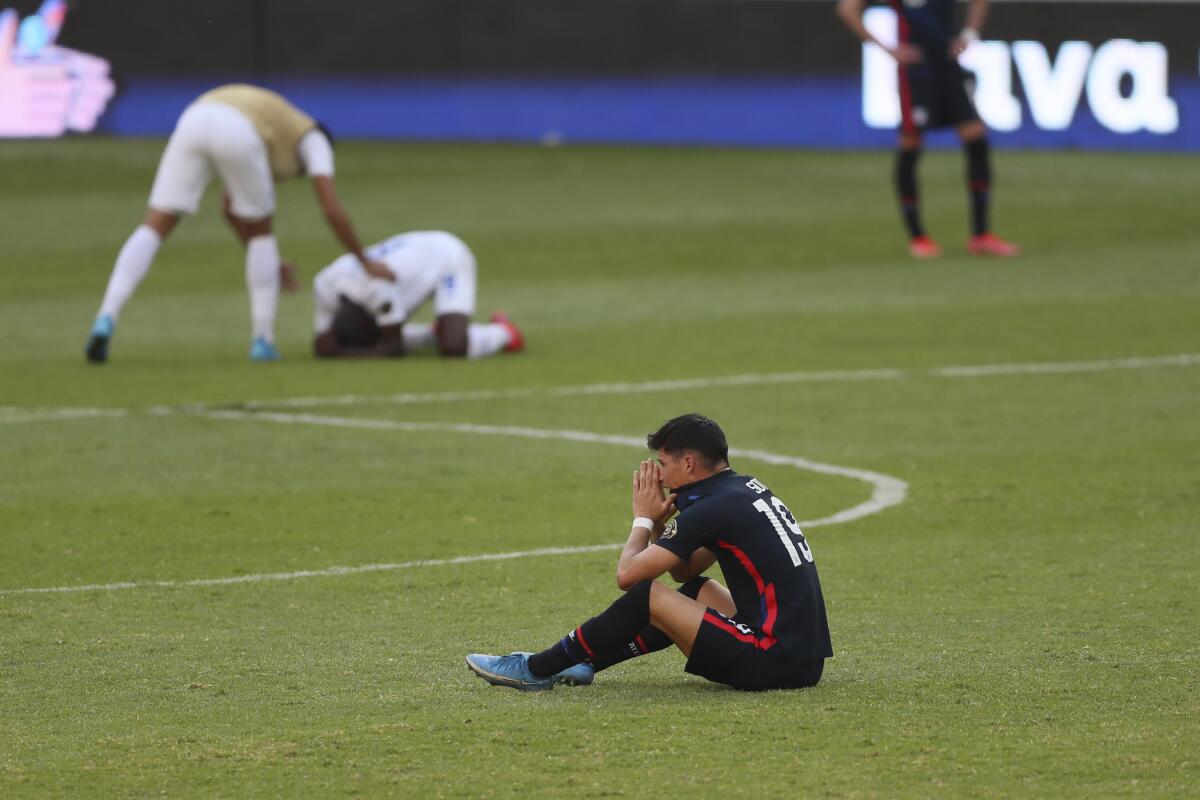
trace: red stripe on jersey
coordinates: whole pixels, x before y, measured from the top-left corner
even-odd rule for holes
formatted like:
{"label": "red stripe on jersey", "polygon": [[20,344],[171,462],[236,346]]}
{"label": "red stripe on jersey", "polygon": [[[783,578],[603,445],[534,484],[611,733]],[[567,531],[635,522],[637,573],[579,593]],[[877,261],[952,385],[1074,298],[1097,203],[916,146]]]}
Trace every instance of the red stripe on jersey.
{"label": "red stripe on jersey", "polygon": [[975,181],[970,181],[969,185],[970,191],[987,191],[990,189],[990,185],[988,181],[977,180]]}
{"label": "red stripe on jersey", "polygon": [[752,634],[745,633],[727,621],[707,611],[702,619],[721,629],[740,641],[755,645],[758,649],[767,650],[778,641],[771,637],[760,638]]}
{"label": "red stripe on jersey", "polygon": [[755,582],[758,591],[761,596],[765,591],[764,581],[757,569],[746,554],[741,550],[735,546],[725,541],[718,541],[717,545],[729,551],[735,556]]}
{"label": "red stripe on jersey", "polygon": [[637,646],[643,654],[648,653],[648,649],[643,639],[639,634],[635,638],[635,642]]}
{"label": "red stripe on jersey", "polygon": [[763,602],[764,614],[762,629],[765,637],[757,642],[759,647],[767,649],[778,641],[773,636],[773,629],[778,615],[778,611],[774,585],[766,583],[748,556],[736,546],[724,541],[717,541],[718,546],[732,553],[754,581]]}
{"label": "red stripe on jersey", "polygon": [[575,630],[576,639],[591,659],[595,659],[595,654],[588,644],[586,642],[583,636],[581,626]]}
{"label": "red stripe on jersey", "polygon": [[714,625],[730,634],[739,640],[747,643],[758,644],[757,638],[753,635],[744,633],[725,620],[710,613],[706,612],[703,619],[707,622]]}
{"label": "red stripe on jersey", "polygon": [[[912,116],[912,99],[907,70],[905,65],[897,63],[898,72],[901,118],[901,124],[904,132],[910,134],[918,132]],[[908,43],[910,36],[909,24],[904,14],[899,0],[892,0],[890,4],[897,15],[899,38],[900,43]]]}
{"label": "red stripe on jersey", "polygon": [[772,635],[777,616],[777,606],[773,584],[767,584],[764,596],[766,611],[766,617],[762,626],[764,633],[774,641]]}

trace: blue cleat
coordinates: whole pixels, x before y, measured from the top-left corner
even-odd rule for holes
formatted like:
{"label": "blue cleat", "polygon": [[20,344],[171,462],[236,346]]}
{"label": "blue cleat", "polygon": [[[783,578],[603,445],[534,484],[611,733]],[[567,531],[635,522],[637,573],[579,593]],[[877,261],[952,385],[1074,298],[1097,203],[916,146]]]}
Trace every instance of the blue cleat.
{"label": "blue cleat", "polygon": [[108,346],[115,329],[115,323],[112,317],[108,315],[102,315],[97,317],[92,327],[85,349],[86,358],[91,363],[101,364],[106,362],[108,355]]}
{"label": "blue cleat", "polygon": [[595,670],[590,664],[584,663],[579,663],[556,674],[554,678],[556,684],[572,686],[586,686],[592,684],[595,674]]}
{"label": "blue cleat", "polygon": [[276,361],[280,359],[280,355],[272,343],[261,337],[255,337],[250,350],[249,356],[252,361],[261,362]]}
{"label": "blue cleat", "polygon": [[540,678],[533,676],[528,667],[529,653],[517,652],[503,656],[481,654],[471,654],[466,657],[466,663],[469,669],[490,684],[510,687],[525,691],[538,691],[554,689],[558,676]]}

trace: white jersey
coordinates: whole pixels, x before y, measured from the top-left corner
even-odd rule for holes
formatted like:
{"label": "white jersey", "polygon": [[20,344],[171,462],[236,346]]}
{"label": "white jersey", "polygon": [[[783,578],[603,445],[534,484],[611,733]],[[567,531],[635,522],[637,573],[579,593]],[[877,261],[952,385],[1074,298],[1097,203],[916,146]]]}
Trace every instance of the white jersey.
{"label": "white jersey", "polygon": [[397,277],[394,282],[371,277],[353,254],[343,255],[318,273],[314,280],[315,315],[314,324],[317,333],[322,333],[331,327],[341,296],[365,308],[381,326],[403,323],[423,304],[433,297],[436,316],[458,313],[470,316],[474,311],[477,278],[475,259],[469,248],[453,234],[441,231],[417,231],[398,235],[366,248],[367,255],[386,264]]}

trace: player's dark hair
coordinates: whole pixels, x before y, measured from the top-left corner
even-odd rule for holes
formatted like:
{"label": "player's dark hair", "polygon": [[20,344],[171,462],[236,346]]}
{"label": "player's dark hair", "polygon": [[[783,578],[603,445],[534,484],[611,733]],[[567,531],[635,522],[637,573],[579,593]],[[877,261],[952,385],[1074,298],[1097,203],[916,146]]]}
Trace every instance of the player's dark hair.
{"label": "player's dark hair", "polygon": [[335,137],[327,126],[320,120],[315,121],[316,129],[320,131],[327,139],[330,143],[331,149],[335,149]]}
{"label": "player's dark hair", "polygon": [[653,451],[663,450],[672,454],[684,451],[693,451],[699,455],[707,468],[713,468],[724,462],[728,463],[728,447],[725,434],[714,420],[696,413],[690,413],[669,420],[656,431],[647,435],[647,447]]}
{"label": "player's dark hair", "polygon": [[333,320],[333,333],[339,345],[345,347],[370,347],[377,343],[381,335],[380,328],[371,314],[363,307],[341,296],[339,300],[339,307]]}

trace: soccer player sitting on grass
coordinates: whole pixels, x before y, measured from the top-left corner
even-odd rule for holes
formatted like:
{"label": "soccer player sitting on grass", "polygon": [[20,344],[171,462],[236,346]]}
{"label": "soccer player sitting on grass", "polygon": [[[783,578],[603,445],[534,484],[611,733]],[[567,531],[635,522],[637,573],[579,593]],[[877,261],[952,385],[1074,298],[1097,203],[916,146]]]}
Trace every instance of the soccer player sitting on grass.
{"label": "soccer player sitting on grass", "polygon": [[[633,525],[617,566],[617,584],[626,592],[607,609],[540,653],[517,652],[504,656],[468,654],[467,666],[490,684],[529,690],[551,689],[556,684],[590,684],[594,673],[631,658],[676,645],[688,658],[685,671],[746,691],[815,686],[832,651],[822,593],[811,550],[790,510],[761,481],[730,469],[725,435],[714,421],[695,413],[673,418],[646,439],[657,460],[644,460],[633,476]],[[701,575],[717,561],[729,588]],[[654,580],[667,572],[682,584],[676,592]]]}
{"label": "soccer player sitting on grass", "polygon": [[[321,357],[395,357],[436,345],[442,355],[475,358],[489,356],[501,351],[516,352],[524,347],[523,335],[505,314],[493,313],[490,324],[470,323],[474,311],[477,279],[476,261],[470,249],[457,236],[441,231],[418,231],[398,235],[366,248],[368,257],[386,265],[396,278],[391,282],[366,275],[353,254],[344,255],[319,272],[314,280],[314,353]],[[408,322],[413,312],[432,297],[436,319],[432,325]]]}
{"label": "soccer player sitting on grass", "polygon": [[393,277],[384,265],[367,257],[335,190],[332,142],[323,126],[276,93],[249,85],[224,85],[201,96],[182,113],[161,158],[143,223],[131,235],[119,253],[84,351],[89,362],[105,363],[119,314],[150,269],[159,248],[185,214],[194,213],[214,173],[224,184],[223,213],[245,250],[245,275],[250,298],[252,331],[251,360],[275,361],[274,327],[280,284],[291,290],[291,271],[282,264],[272,225],[275,208],[274,182],[304,176],[311,178],[318,203],[335,237],[353,254],[359,269],[385,280]]}

